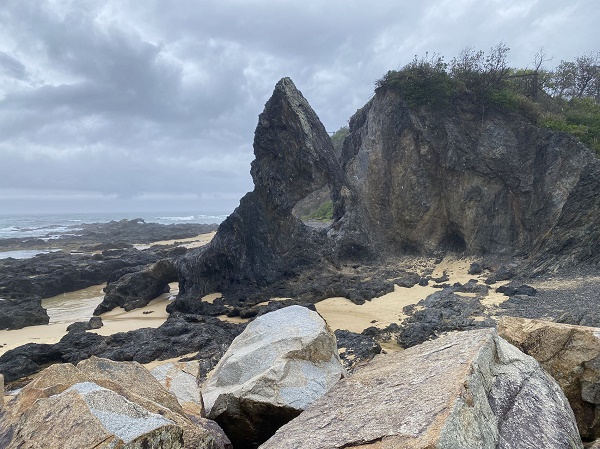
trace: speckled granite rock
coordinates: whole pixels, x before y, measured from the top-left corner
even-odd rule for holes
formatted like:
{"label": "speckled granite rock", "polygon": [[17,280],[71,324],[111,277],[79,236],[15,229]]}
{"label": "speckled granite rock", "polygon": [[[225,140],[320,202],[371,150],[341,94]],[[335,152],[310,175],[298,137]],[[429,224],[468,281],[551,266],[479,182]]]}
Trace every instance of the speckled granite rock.
{"label": "speckled granite rock", "polygon": [[255,447],[268,438],[282,425],[292,419],[335,384],[345,373],[339,359],[335,337],[322,318],[315,312],[300,306],[291,306],[258,317],[236,338],[215,369],[202,391],[208,417],[218,422],[225,431],[236,449]]}
{"label": "speckled granite rock", "polygon": [[[217,424],[201,417],[188,417],[174,395],[169,392],[142,366],[135,362],[118,362],[92,357],[91,359],[81,362],[76,366],[69,364],[55,364],[43,371],[19,393],[12,403],[8,404],[4,413],[0,420],[0,447],[21,447],[11,445],[21,441],[19,435],[22,430],[37,422],[39,411],[32,412],[38,403],[43,402],[63,394],[76,384],[92,384],[110,391],[124,401],[132,403],[149,413],[158,415],[171,422],[182,436],[182,446],[147,446],[151,447],[182,447],[188,449],[231,449],[231,444]],[[77,411],[65,406],[62,416],[66,423],[77,423]],[[85,433],[97,428],[94,419],[84,420],[79,426],[77,432]],[[74,436],[73,448],[84,448],[97,446],[86,446]],[[57,429],[68,425],[57,421],[52,423]],[[38,445],[25,447],[63,447]]]}
{"label": "speckled granite rock", "polygon": [[177,449],[184,448],[182,429],[172,421],[149,411],[114,392],[90,382],[76,383],[62,393],[38,400],[22,415],[14,431],[13,439],[6,448],[35,449],[43,447],[51,447],[67,449],[106,448],[139,449]]}
{"label": "speckled granite rock", "polygon": [[600,439],[600,328],[587,327],[555,323],[546,321],[507,317],[502,317],[497,330],[501,336],[527,354],[539,361],[542,366],[559,384],[566,396],[574,412],[581,436],[590,439]]}
{"label": "speckled granite rock", "polygon": [[200,417],[205,417],[202,395],[196,380],[199,372],[199,361],[190,361],[188,362],[169,362],[158,366],[151,370],[151,374],[170,392],[175,396],[184,410],[189,415],[194,415]]}
{"label": "speckled granite rock", "polygon": [[279,429],[260,449],[332,449],[353,447],[380,449],[536,449],[583,448],[573,415],[563,394],[552,378],[544,372],[537,362],[500,338],[492,328],[466,332],[457,332],[395,354],[376,357],[371,363],[356,370],[354,375],[340,381],[325,395],[316,401],[296,419]]}

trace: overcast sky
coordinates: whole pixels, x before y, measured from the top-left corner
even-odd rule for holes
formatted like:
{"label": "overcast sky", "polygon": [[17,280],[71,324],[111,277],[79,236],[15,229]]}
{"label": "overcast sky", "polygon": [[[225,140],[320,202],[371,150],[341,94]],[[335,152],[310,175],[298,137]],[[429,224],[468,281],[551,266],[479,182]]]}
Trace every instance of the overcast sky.
{"label": "overcast sky", "polygon": [[509,64],[525,68],[541,46],[554,58],[548,66],[600,48],[600,3],[596,0],[443,0],[429,1],[371,0],[367,1],[339,0],[2,0],[0,8],[0,212],[180,211],[229,213],[243,194],[252,189],[250,170],[253,134],[259,115],[279,78],[290,75],[330,132],[339,129],[372,96],[374,81],[390,69],[398,69],[418,54],[438,52],[450,59],[468,45],[485,51],[502,40],[510,47]]}

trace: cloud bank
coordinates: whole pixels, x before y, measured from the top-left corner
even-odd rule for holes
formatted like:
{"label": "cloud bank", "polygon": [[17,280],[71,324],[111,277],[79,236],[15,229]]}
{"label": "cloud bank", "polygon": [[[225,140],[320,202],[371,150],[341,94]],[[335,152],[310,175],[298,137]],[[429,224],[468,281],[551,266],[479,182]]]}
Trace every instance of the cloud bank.
{"label": "cloud bank", "polygon": [[596,28],[600,15],[595,0],[568,2],[553,0],[442,0],[429,2],[306,0],[302,2],[254,0],[185,1],[81,0],[7,0],[0,15],[0,213],[47,211],[111,210],[182,210],[229,213],[243,194],[252,188],[249,172],[255,123],[277,80],[290,75],[331,132],[346,124],[349,117],[371,97],[375,79],[428,51],[441,53],[451,58],[467,45],[486,50],[502,40],[512,49],[508,59],[512,66],[527,66],[542,45],[554,58],[550,65],[599,48]]}

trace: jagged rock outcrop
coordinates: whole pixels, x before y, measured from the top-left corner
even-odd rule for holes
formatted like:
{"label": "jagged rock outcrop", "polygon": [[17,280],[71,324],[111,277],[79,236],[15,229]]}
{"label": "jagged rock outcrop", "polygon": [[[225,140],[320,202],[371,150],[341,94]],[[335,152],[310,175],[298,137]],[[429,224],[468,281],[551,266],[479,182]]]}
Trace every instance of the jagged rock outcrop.
{"label": "jagged rock outcrop", "polygon": [[112,272],[127,267],[133,267],[153,263],[159,260],[158,256],[150,252],[132,249],[119,251],[115,255],[108,252],[104,254],[66,254],[61,252],[42,254],[30,259],[0,259],[0,298],[30,298],[34,296],[45,298],[55,296],[62,293],[78,290],[106,282]]}
{"label": "jagged rock outcrop", "polygon": [[490,317],[485,314],[485,308],[478,297],[462,296],[455,293],[462,290],[475,288],[478,284],[468,283],[464,286],[448,288],[434,293],[414,305],[405,307],[404,311],[408,316],[401,325],[397,340],[400,346],[405,348],[417,345],[446,332],[458,330],[471,330],[483,327],[493,327],[495,323]]}
{"label": "jagged rock outcrop", "polygon": [[600,439],[600,328],[594,328],[555,323],[546,321],[509,317],[503,317],[498,326],[498,331],[501,336],[527,354],[535,358],[541,365],[559,384],[566,396],[574,412],[581,435],[587,439]]}
{"label": "jagged rock outcrop", "polygon": [[271,436],[279,427],[295,417],[330,388],[345,374],[338,355],[335,336],[319,314],[301,306],[291,306],[261,316],[249,324],[244,331],[233,342],[204,386],[202,392],[208,417],[220,424],[237,449],[255,448]]}
{"label": "jagged rock outcrop", "polygon": [[180,279],[180,295],[169,310],[190,311],[187,302],[212,292],[221,292],[226,296],[243,299],[246,292],[251,292],[287,278],[292,278],[322,262],[321,255],[326,239],[325,233],[310,229],[291,213],[293,208],[304,197],[328,184],[338,190],[343,174],[334,154],[331,141],[324,127],[313,110],[288,77],[278,83],[262,114],[255,132],[254,145],[255,158],[251,170],[255,189],[243,197],[237,209],[221,224],[215,237],[206,247],[184,255],[179,263]]}
{"label": "jagged rock outcrop", "polygon": [[230,442],[214,422],[198,416],[192,421],[185,413],[175,396],[169,392],[142,366],[134,362],[117,362],[93,357],[75,366],[68,364],[56,364],[46,369],[22,390],[7,408],[0,422],[0,443],[6,448],[36,448],[40,447],[91,448],[117,447],[130,448],[187,448],[231,449]]}
{"label": "jagged rock outcrop", "polygon": [[368,364],[355,370],[353,375],[340,381],[324,396],[316,401],[296,419],[279,429],[260,449],[330,449],[354,447],[380,449],[404,448],[469,449],[473,448],[492,449],[583,448],[572,412],[559,387],[537,362],[497,336],[493,329],[454,333],[395,354],[380,356]]}
{"label": "jagged rock outcrop", "polygon": [[153,299],[164,293],[169,291],[169,283],[178,281],[178,276],[174,261],[171,259],[162,259],[155,263],[146,267],[142,270],[126,274],[119,279],[108,284],[105,289],[105,295],[102,302],[98,305],[94,311],[94,315],[100,315],[117,307],[121,307],[128,311],[145,306]]}

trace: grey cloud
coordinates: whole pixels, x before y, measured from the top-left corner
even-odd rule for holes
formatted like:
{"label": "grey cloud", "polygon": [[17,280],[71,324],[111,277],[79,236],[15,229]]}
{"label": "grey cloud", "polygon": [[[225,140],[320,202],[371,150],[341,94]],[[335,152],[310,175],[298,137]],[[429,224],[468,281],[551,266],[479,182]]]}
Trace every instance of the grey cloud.
{"label": "grey cloud", "polygon": [[398,68],[425,51],[439,52],[450,58],[468,44],[485,50],[502,40],[511,47],[510,64],[524,67],[542,45],[555,57],[555,63],[598,48],[595,26],[600,16],[595,0],[583,0],[568,4],[558,0],[509,0],[505,1],[443,0],[424,2],[315,0],[274,2],[265,0],[204,0],[200,2],[166,2],[162,0],[86,0],[74,1],[8,0],[0,13],[0,154],[0,190],[9,188],[87,192],[104,197],[137,198],[152,192],[153,198],[192,195],[218,197],[234,208],[238,198],[251,188],[249,173],[255,122],[279,77],[291,76],[331,132],[338,128],[373,95],[374,81],[388,70]]}
{"label": "grey cloud", "polygon": [[25,81],[29,78],[25,67],[19,60],[4,52],[0,52],[0,73],[7,77],[14,78],[18,80]]}

